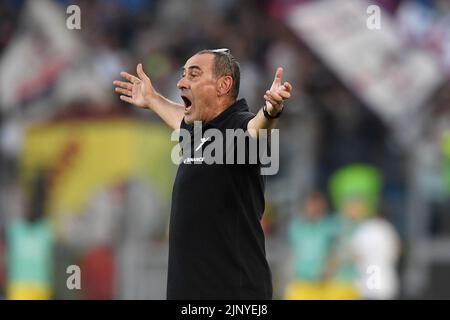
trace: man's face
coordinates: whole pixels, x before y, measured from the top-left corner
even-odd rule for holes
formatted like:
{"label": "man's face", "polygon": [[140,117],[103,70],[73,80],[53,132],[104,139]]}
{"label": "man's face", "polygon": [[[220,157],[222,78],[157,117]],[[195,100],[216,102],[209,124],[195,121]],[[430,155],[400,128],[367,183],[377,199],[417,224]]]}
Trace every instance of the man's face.
{"label": "man's face", "polygon": [[212,120],[215,115],[214,110],[218,97],[217,90],[217,80],[214,75],[213,69],[214,61],[214,54],[201,54],[199,55],[194,55],[188,60],[183,68],[183,75],[176,86],[181,90],[181,96],[185,105],[185,121],[187,124],[191,124],[195,121],[201,121],[206,122]]}
{"label": "man's face", "polygon": [[314,195],[310,197],[306,201],[305,205],[304,212],[307,219],[311,220],[315,220],[325,215],[326,207],[326,203],[324,199],[320,196],[318,195]]}
{"label": "man's face", "polygon": [[352,220],[357,221],[361,220],[365,217],[366,217],[369,212],[369,208],[367,202],[362,199],[355,198],[357,199],[352,199],[348,200],[344,203],[343,210],[344,215],[351,219]]}

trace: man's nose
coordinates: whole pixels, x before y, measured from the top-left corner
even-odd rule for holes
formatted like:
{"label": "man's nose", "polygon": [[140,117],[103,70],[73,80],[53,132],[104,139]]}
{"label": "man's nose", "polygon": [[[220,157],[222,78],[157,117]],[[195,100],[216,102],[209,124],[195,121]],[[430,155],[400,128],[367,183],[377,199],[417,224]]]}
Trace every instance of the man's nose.
{"label": "man's nose", "polygon": [[182,78],[178,81],[177,86],[177,88],[181,90],[183,89],[187,89],[188,87],[188,85],[185,79],[186,78]]}

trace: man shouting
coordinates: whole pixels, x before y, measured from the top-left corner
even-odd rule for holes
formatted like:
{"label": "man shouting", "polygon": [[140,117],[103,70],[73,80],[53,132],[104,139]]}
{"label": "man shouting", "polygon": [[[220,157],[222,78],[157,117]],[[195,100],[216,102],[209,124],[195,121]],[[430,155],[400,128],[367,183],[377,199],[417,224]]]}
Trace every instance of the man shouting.
{"label": "man shouting", "polygon": [[[183,162],[179,165],[173,188],[169,236],[169,254],[167,292],[167,299],[272,299],[271,273],[266,259],[264,235],[260,222],[264,211],[264,194],[265,180],[260,171],[261,163],[233,165]],[[146,108],[155,112],[173,129],[194,133],[194,122],[201,121],[203,129],[216,129],[221,131],[243,129],[251,138],[257,141],[260,131],[273,129],[283,109],[283,102],[290,97],[292,86],[287,82],[282,83],[283,68],[278,68],[272,86],[264,94],[265,104],[256,115],[250,112],[244,99],[237,100],[240,82],[240,65],[227,49],[199,51],[184,64],[182,76],[177,85],[185,105],[174,103],[158,93],[153,86],[150,79],[144,72],[141,64],[137,64],[137,77],[125,72],[120,73],[127,81],[114,81],[115,91],[120,94],[120,99],[141,108]],[[207,145],[205,138],[196,149]]]}

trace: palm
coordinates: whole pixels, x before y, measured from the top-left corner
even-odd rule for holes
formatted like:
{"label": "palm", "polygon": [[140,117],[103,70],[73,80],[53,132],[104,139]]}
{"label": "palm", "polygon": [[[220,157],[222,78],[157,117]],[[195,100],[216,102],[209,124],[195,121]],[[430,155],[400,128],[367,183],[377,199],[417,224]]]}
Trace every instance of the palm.
{"label": "palm", "polygon": [[143,81],[138,81],[133,84],[132,89],[132,93],[131,98],[133,102],[133,104],[139,107],[143,107],[145,104],[146,90],[145,85]]}
{"label": "palm", "polygon": [[153,87],[151,83],[150,78],[144,73],[141,63],[137,67],[137,71],[138,77],[132,75],[126,72],[122,72],[121,76],[125,78],[129,82],[117,81],[112,82],[116,87],[115,91],[121,94],[120,99],[124,101],[142,108],[147,107],[148,102],[152,96],[156,96],[156,92]]}

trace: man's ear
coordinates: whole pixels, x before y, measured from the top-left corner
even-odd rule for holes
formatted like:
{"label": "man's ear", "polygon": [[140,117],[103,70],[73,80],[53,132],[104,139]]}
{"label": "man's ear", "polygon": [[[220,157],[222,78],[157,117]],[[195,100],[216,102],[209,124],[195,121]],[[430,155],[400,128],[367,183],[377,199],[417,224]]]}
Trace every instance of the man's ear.
{"label": "man's ear", "polygon": [[232,77],[228,75],[229,76],[223,76],[218,80],[217,85],[217,92],[218,96],[220,96],[227,95],[230,91],[232,87],[233,83],[233,81]]}

